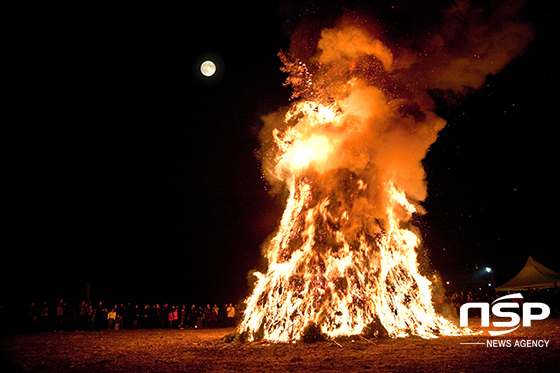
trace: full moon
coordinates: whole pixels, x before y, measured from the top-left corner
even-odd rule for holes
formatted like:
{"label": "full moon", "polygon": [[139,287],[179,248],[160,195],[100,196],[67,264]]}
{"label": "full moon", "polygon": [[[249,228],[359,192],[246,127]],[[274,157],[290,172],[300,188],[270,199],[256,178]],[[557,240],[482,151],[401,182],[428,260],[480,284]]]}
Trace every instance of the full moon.
{"label": "full moon", "polygon": [[200,69],[201,72],[204,76],[209,77],[215,74],[216,70],[216,66],[214,62],[209,60],[206,60],[201,64]]}

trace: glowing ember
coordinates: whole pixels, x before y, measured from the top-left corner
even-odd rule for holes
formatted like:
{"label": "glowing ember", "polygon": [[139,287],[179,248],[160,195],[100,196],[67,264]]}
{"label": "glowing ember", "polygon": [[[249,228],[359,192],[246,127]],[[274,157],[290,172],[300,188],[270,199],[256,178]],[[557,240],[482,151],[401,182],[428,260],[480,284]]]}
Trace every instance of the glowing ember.
{"label": "glowing ember", "polygon": [[272,341],[300,340],[306,327],[313,324],[330,337],[359,334],[370,324],[381,323],[391,337],[415,335],[427,338],[470,333],[469,329],[461,330],[435,312],[432,303],[431,283],[419,270],[416,251],[422,243],[411,221],[413,214],[422,213],[420,203],[427,195],[424,169],[420,163],[446,123],[433,112],[433,102],[423,90],[407,89],[407,82],[398,83],[398,58],[380,40],[354,25],[342,25],[323,30],[318,44],[319,54],[307,62],[285,54],[281,55],[297,101],[281,114],[266,116],[262,135],[263,172],[271,184],[287,187],[289,194],[279,228],[266,247],[267,273],[255,273],[257,281],[238,331],[247,334],[249,339],[262,338]]}

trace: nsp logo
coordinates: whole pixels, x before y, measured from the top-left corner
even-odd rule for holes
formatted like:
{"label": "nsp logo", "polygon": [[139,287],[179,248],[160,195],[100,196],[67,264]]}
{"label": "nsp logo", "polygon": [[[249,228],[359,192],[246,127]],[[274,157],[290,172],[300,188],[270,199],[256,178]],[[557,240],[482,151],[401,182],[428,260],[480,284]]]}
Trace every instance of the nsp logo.
{"label": "nsp logo", "polygon": [[[519,308],[519,303],[508,302],[498,303],[497,302],[508,299],[523,299],[523,297],[519,292],[501,297],[492,302],[492,312],[496,317],[509,318],[511,321],[497,321],[493,322],[493,326],[498,327],[513,327],[512,329],[501,331],[488,331],[491,336],[496,336],[509,333],[517,329],[520,325],[520,316],[515,312],[503,310],[506,309]],[[522,307],[522,315],[523,321],[522,323],[524,327],[531,327],[531,320],[545,320],[550,314],[550,310],[549,306],[543,303],[535,302],[525,302]],[[470,302],[462,305],[460,309],[460,327],[468,327],[468,309],[480,308],[481,314],[481,327],[489,327],[490,307],[489,303],[475,302]],[[540,309],[541,313],[533,314],[532,309]]]}

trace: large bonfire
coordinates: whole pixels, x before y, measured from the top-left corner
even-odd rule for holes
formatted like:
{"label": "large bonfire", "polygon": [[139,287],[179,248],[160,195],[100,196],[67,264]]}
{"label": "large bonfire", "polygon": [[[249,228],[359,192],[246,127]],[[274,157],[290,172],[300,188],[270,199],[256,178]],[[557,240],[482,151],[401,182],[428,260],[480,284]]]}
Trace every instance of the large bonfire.
{"label": "large bonfire", "polygon": [[[413,225],[413,217],[424,212],[420,204],[427,196],[425,173],[421,162],[446,122],[433,112],[433,101],[420,84],[410,85],[412,66],[417,62],[409,51],[400,51],[400,58],[371,31],[358,22],[345,20],[335,27],[323,29],[314,56],[300,59],[297,54],[280,53],[294,91],[292,106],[266,117],[261,135],[263,173],[271,184],[287,190],[285,209],[278,229],[264,248],[269,270],[264,273],[255,272],[257,279],[238,330],[251,340],[261,338],[271,341],[289,341],[301,339],[305,329],[311,325],[330,337],[360,334],[369,325],[379,325],[391,337],[414,335],[430,338],[440,335],[455,335],[470,332],[458,328],[435,312],[432,301],[432,282],[419,269],[417,252],[421,245],[418,229]],[[435,67],[434,82],[450,73],[443,67]],[[417,83],[428,78],[418,75]]]}

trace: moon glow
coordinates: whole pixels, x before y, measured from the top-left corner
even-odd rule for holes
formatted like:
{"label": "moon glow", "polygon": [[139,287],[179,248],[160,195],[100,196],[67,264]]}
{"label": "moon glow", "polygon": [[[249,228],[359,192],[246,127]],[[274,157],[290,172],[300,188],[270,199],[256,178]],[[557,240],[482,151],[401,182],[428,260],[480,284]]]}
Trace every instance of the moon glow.
{"label": "moon glow", "polygon": [[200,66],[200,70],[203,75],[207,77],[209,77],[215,74],[216,70],[216,66],[214,62],[210,60],[205,60]]}

